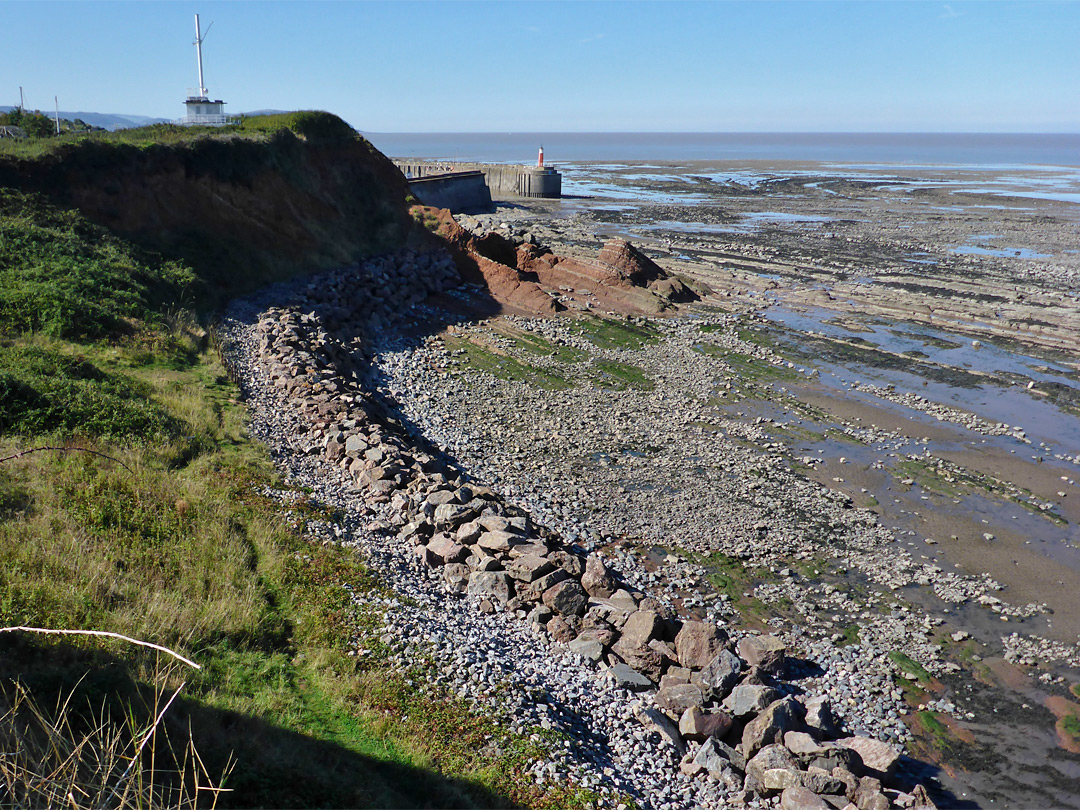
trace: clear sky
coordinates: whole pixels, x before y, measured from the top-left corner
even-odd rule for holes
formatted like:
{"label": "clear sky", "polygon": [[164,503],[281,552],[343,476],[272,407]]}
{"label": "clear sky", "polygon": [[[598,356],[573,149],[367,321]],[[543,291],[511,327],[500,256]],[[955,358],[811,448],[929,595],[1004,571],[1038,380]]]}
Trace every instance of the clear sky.
{"label": "clear sky", "polygon": [[204,44],[205,77],[210,93],[234,113],[264,109],[326,109],[366,132],[530,131],[889,131],[1080,132],[1080,2],[921,2],[917,0],[690,2],[254,2],[68,2],[0,0],[0,104],[17,104],[21,84],[29,108],[51,109],[56,94],[61,109],[171,117],[183,115],[182,99],[197,83],[193,15],[199,12],[204,30],[213,22]]}

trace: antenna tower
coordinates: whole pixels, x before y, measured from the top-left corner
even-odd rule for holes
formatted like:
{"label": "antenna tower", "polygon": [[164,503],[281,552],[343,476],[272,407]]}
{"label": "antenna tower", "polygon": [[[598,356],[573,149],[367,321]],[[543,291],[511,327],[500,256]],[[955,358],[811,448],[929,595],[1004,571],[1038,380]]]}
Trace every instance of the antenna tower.
{"label": "antenna tower", "polygon": [[[204,84],[203,66],[201,46],[204,40],[206,35],[201,33],[200,26],[199,15],[195,14],[196,41],[194,42],[197,52],[199,89],[199,98],[206,98],[208,95],[208,91]],[[213,22],[206,28],[208,33]]]}

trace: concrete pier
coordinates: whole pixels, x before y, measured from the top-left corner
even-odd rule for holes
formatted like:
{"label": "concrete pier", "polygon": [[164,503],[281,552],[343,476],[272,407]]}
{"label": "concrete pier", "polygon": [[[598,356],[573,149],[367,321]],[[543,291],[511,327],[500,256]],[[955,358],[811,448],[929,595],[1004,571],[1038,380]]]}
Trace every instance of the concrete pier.
{"label": "concrete pier", "polygon": [[478,171],[457,171],[410,178],[409,183],[410,189],[416,198],[423,204],[440,208],[447,208],[454,212],[476,212],[490,209],[492,202],[492,198],[482,173]]}
{"label": "concrete pier", "polygon": [[523,197],[540,198],[561,198],[561,173],[550,167],[542,167],[507,164],[453,163],[413,160],[394,160],[395,165],[411,180],[422,179],[429,176],[475,172],[482,173],[492,200],[506,200]]}

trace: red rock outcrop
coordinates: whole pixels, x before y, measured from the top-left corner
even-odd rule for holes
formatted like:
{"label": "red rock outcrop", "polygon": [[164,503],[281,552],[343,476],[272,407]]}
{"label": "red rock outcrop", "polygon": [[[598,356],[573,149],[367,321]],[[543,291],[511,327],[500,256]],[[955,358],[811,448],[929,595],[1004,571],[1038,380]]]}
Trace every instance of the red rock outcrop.
{"label": "red rock outcrop", "polygon": [[678,303],[697,300],[698,295],[629,243],[620,239],[610,239],[595,260],[562,257],[531,243],[517,245],[494,231],[478,238],[460,227],[447,209],[416,208],[413,215],[429,222],[439,220],[435,231],[449,246],[464,281],[485,284],[494,299],[508,309],[547,315],[566,308],[553,297],[571,289],[570,297],[601,309],[628,314],[656,313],[672,308]]}

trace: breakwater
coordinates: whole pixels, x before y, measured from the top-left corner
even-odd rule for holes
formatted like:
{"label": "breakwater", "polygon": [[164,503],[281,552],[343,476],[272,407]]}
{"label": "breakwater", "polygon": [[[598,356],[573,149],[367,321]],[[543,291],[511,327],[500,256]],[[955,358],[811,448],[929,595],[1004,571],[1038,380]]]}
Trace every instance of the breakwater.
{"label": "breakwater", "polygon": [[535,198],[561,198],[561,173],[550,167],[541,167],[511,164],[461,163],[441,161],[395,160],[395,164],[409,180],[415,180],[441,175],[477,172],[482,174],[493,200],[506,200],[520,197]]}

